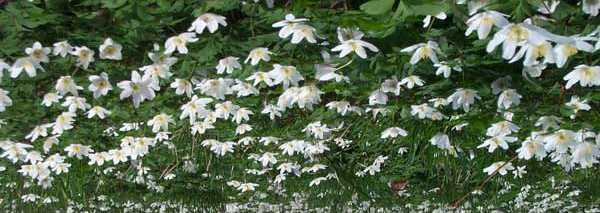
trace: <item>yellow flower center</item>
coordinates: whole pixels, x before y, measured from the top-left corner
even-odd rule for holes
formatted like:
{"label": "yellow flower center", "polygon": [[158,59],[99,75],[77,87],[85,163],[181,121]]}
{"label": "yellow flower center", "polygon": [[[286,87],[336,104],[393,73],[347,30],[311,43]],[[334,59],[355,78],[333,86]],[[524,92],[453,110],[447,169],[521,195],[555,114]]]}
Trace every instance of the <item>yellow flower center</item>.
{"label": "yellow flower center", "polygon": [[136,92],[140,91],[141,88],[140,87],[138,84],[134,84],[132,85],[132,89],[135,93]]}
{"label": "yellow flower center", "polygon": [[508,33],[508,39],[512,41],[519,42],[527,40],[529,33],[524,27],[517,25],[513,25],[515,26],[511,26]]}
{"label": "yellow flower center", "polygon": [[116,53],[116,48],[112,46],[110,46],[106,48],[105,51],[107,55],[112,55]]}
{"label": "yellow flower center", "polygon": [[543,56],[548,52],[550,48],[548,44],[546,43],[542,43],[544,44],[537,45],[534,47],[533,56],[536,58],[542,57]]}
{"label": "yellow flower center", "polygon": [[424,46],[422,49],[421,53],[420,54],[420,58],[422,59],[429,58],[432,53],[432,49],[428,46]]}
{"label": "yellow flower center", "polygon": [[570,44],[566,44],[563,49],[563,53],[568,57],[574,55],[578,52],[577,48],[574,45]]}

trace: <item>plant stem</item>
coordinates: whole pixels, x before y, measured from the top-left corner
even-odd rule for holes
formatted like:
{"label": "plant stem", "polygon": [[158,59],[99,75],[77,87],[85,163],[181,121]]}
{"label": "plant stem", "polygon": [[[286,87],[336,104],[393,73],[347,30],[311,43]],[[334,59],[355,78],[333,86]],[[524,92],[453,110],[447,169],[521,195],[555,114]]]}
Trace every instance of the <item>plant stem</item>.
{"label": "plant stem", "polygon": [[488,182],[498,173],[500,169],[507,165],[509,163],[517,159],[517,155],[515,155],[512,159],[506,162],[495,170],[492,174],[488,175],[488,177],[483,181],[474,189],[470,191],[466,194],[461,197],[457,200],[453,202],[450,206],[453,208],[458,208],[463,201],[467,198],[474,192],[482,189],[485,185]]}

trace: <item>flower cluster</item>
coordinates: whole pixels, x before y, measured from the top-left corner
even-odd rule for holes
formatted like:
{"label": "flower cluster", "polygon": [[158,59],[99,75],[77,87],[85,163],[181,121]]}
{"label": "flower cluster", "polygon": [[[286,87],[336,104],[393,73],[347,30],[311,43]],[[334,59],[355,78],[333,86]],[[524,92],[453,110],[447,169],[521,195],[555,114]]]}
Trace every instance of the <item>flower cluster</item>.
{"label": "flower cluster", "polygon": [[[109,71],[98,65],[98,61],[119,63],[128,58],[125,43],[107,36],[97,48],[73,45],[67,40],[56,42],[50,48],[37,41],[11,63],[0,59],[0,79],[6,69],[11,80],[22,82],[38,77],[39,72],[49,72],[55,60],[75,61],[75,69],[71,74],[57,73],[51,88],[40,94],[42,100],[36,103],[51,116],[28,128],[29,133],[23,138],[2,138],[0,156],[18,168],[18,173],[45,188],[52,187],[54,178],[69,172],[74,162],[83,161],[90,167],[136,184],[143,184],[155,192],[163,192],[162,182],[178,178],[178,172],[195,173],[202,170],[202,176],[218,179],[239,194],[251,193],[258,190],[282,192],[287,180],[302,176],[311,178],[308,187],[315,187],[339,178],[333,161],[328,158],[358,147],[368,150],[352,161],[360,161],[351,173],[361,179],[385,172],[385,167],[403,156],[410,148],[396,145],[415,142],[413,157],[424,150],[460,157],[469,151],[469,161],[476,157],[474,151],[483,149],[479,157],[494,153],[498,161],[478,170],[490,176],[512,173],[516,179],[527,174],[525,161],[533,159],[541,161],[546,158],[568,171],[593,167],[600,162],[600,133],[590,126],[566,125],[562,118],[550,114],[538,116],[534,125],[527,123],[533,115],[525,117],[521,106],[528,101],[526,88],[511,84],[511,76],[468,88],[452,79],[469,71],[465,58],[449,55],[449,42],[430,36],[416,44],[399,49],[400,54],[392,57],[369,41],[372,34],[354,27],[333,27],[329,37],[310,19],[288,14],[270,26],[277,29],[281,44],[318,49],[319,60],[307,64],[301,59],[289,58],[286,48],[259,42],[242,55],[223,53],[219,59],[210,62],[209,69],[183,74],[180,69],[197,69],[186,62],[196,56],[196,47],[221,34],[228,26],[227,17],[206,12],[196,17],[186,32],[177,33],[154,45],[145,64],[137,64],[125,74]],[[573,120],[592,110],[591,95],[579,96],[576,90],[600,86],[600,67],[591,61],[573,66],[576,57],[600,50],[600,28],[585,35],[560,35],[545,29],[532,18],[519,22],[511,22],[511,16],[494,10],[489,5],[470,2],[464,35],[470,40],[472,33],[484,46],[486,56],[510,64],[522,60],[523,77],[529,81],[560,69],[570,70],[555,87],[570,98],[561,112]],[[347,67],[367,67],[388,60],[404,60],[406,73],[383,77],[360,96],[353,93],[364,81],[357,69],[345,72]],[[150,174],[153,167],[143,160],[153,151],[166,148],[177,160],[159,175]],[[72,133],[84,130],[90,122],[106,128],[97,138],[110,141],[100,144],[74,138]],[[10,111],[21,104],[13,100],[19,93],[0,88],[0,112]],[[223,177],[212,166],[232,159],[243,162],[231,167],[231,173],[242,171],[242,175]],[[449,18],[445,11],[424,16],[423,25],[428,30]],[[484,120],[482,132],[470,126],[470,120],[487,112],[502,119]],[[596,17],[600,10],[598,1],[583,1],[581,5],[585,14]],[[538,10],[540,14],[552,15],[561,1],[543,1]],[[461,131],[467,127],[480,144],[473,146],[460,142]],[[441,83],[416,71],[424,68],[424,64],[435,70],[432,76],[441,79]],[[431,124],[432,131],[417,129],[405,121]],[[381,129],[361,129],[358,120],[376,123]],[[381,152],[371,146],[393,147],[398,153]],[[129,164],[127,172],[113,172],[120,164]],[[207,166],[198,166],[198,152],[202,152]],[[455,86],[443,92],[436,90],[441,84]],[[414,141],[426,133],[425,147]],[[137,118],[125,122],[121,120],[129,112]],[[309,124],[301,123],[300,116],[310,118]],[[283,133],[271,132],[274,127],[282,128]],[[36,200],[36,196],[26,196],[24,200]],[[375,132],[376,137],[362,137]],[[261,134],[258,129],[270,131]],[[373,140],[382,142],[373,146]]]}

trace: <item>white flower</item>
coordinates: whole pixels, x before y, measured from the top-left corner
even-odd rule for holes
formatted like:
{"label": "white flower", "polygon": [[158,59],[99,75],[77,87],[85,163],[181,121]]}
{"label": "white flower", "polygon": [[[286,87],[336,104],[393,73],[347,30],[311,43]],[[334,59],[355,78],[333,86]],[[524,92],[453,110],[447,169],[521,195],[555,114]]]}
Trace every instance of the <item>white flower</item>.
{"label": "white flower", "polygon": [[294,29],[296,25],[303,22],[308,21],[308,19],[304,18],[297,18],[292,14],[288,14],[285,16],[285,20],[280,21],[273,24],[272,25],[273,28],[281,28],[278,34],[279,38],[285,38],[289,37],[293,32],[294,34]]}
{"label": "white flower", "polygon": [[147,65],[140,68],[138,69],[144,72],[144,76],[150,76],[152,80],[153,87],[159,88],[159,84],[160,78],[165,79],[171,78],[172,74],[170,71],[170,67],[164,64],[150,64],[152,65]]}
{"label": "white flower", "polygon": [[547,155],[546,150],[544,147],[543,140],[542,142],[543,137],[535,135],[532,134],[532,136],[527,138],[521,145],[521,147],[515,151],[518,153],[518,158],[528,160],[535,156],[538,160],[542,159]]}
{"label": "white flower", "polygon": [[596,86],[600,85],[600,66],[596,66],[578,65],[574,70],[569,73],[563,78],[567,83],[565,87],[567,89],[571,88],[575,84],[578,82],[583,87]]}
{"label": "white flower", "polygon": [[504,90],[500,95],[498,99],[498,103],[497,104],[498,108],[503,109],[507,109],[511,107],[512,106],[516,106],[520,104],[520,99],[523,97],[514,89],[507,89],[509,90]]}
{"label": "white flower", "polygon": [[76,65],[83,68],[83,69],[87,69],[88,68],[90,63],[94,61],[94,51],[88,48],[88,47],[83,46],[81,47],[76,47],[69,53],[76,56],[77,56],[77,63]]}
{"label": "white flower", "polygon": [[199,98],[195,95],[194,95],[191,100],[187,103],[181,106],[182,114],[180,115],[180,119],[183,119],[189,117],[190,121],[190,123],[194,123],[198,117],[199,116],[203,116],[207,115],[209,111],[205,108],[208,104],[212,102],[212,99],[208,98]]}
{"label": "white flower", "polygon": [[372,92],[369,97],[369,105],[375,105],[377,104],[386,105],[388,100],[388,96],[382,91],[379,89]]}
{"label": "white flower", "polygon": [[220,142],[216,140],[212,139],[207,139],[209,140],[205,140],[200,144],[205,147],[210,146],[210,150],[214,153],[219,156],[223,156],[228,153],[233,153],[234,150],[233,150],[235,143],[230,141],[224,142]]}
{"label": "white flower", "polygon": [[188,31],[194,31],[199,34],[203,33],[204,29],[208,29],[209,33],[213,33],[217,31],[219,25],[226,26],[227,26],[226,17],[211,13],[205,13],[196,18],[196,19],[192,24]]}
{"label": "white flower", "polygon": [[72,51],[73,51],[73,47],[65,40],[66,41],[57,42],[53,44],[53,55],[57,56],[59,55],[64,58],[69,53]]}
{"label": "white flower", "polygon": [[483,171],[489,175],[495,174],[493,173],[497,171],[500,175],[506,175],[508,171],[514,170],[515,169],[512,164],[511,162],[506,163],[505,161],[500,161],[492,164],[488,167],[486,167]]}
{"label": "white flower", "polygon": [[550,43],[544,40],[537,41],[527,42],[527,44],[522,46],[520,49],[509,62],[510,64],[519,60],[523,57],[525,57],[523,62],[524,66],[533,66],[541,63],[536,59],[544,57],[543,64],[554,63],[555,59],[554,52]]}
{"label": "white flower", "polygon": [[559,117],[553,116],[542,116],[536,121],[535,125],[536,127],[540,127],[541,125],[541,129],[544,131],[546,131],[551,128],[558,129],[560,128],[560,124],[562,121]]}
{"label": "white flower", "polygon": [[76,85],[75,81],[74,80],[71,76],[61,76],[57,81],[55,88],[59,95],[63,96],[69,93],[70,93],[75,96],[78,96],[78,90],[83,90],[83,87]]}
{"label": "white flower", "polygon": [[250,119],[249,116],[254,114],[251,110],[242,107],[242,108],[237,109],[234,113],[232,119],[232,121],[234,121],[238,124],[242,123],[243,121],[247,121]]}
{"label": "white flower", "polygon": [[525,170],[526,166],[517,166],[517,167],[513,172],[514,178],[522,178],[525,173],[526,175],[527,171]]}
{"label": "white flower", "polygon": [[402,79],[399,83],[399,85],[401,85],[405,86],[409,89],[412,89],[415,85],[419,86],[423,86],[424,85],[424,81],[418,76],[414,75],[412,75]]}
{"label": "white flower", "polygon": [[202,122],[196,122],[192,124],[191,130],[191,134],[194,135],[199,134],[203,134],[209,129],[213,129],[215,128],[212,124],[211,122],[204,121]]}
{"label": "white flower", "polygon": [[128,160],[126,154],[122,150],[118,149],[111,149],[113,150],[109,150],[109,159],[114,162],[112,163],[115,165],[121,162],[125,162]]}
{"label": "white flower", "polygon": [[517,141],[517,138],[503,135],[499,135],[486,140],[485,140],[483,144],[480,145],[476,148],[483,148],[487,147],[488,148],[488,152],[491,153],[496,149],[499,147],[505,150],[507,150],[509,146],[507,142],[513,142]]}
{"label": "white flower", "polygon": [[48,136],[48,134],[47,129],[53,125],[51,124],[43,124],[35,127],[25,138],[26,139],[30,139],[31,142],[35,141],[39,136],[44,137]]}
{"label": "white flower", "polygon": [[88,165],[92,165],[97,164],[95,165],[101,166],[105,163],[104,162],[109,160],[110,156],[107,152],[101,152],[94,154],[90,154],[87,156],[90,160],[88,163]]}
{"label": "white flower", "polygon": [[320,177],[316,178],[310,181],[309,186],[310,187],[316,186],[321,184],[319,183],[322,181],[329,180],[325,177]]}
{"label": "white flower", "polygon": [[49,59],[47,55],[51,53],[51,48],[47,47],[43,47],[40,42],[35,42],[32,47],[28,48],[25,49],[26,55],[27,53],[30,57],[32,59],[39,62],[45,62],[45,63],[49,62]]}
{"label": "white flower", "polygon": [[109,81],[108,76],[105,72],[103,72],[99,75],[92,75],[88,77],[88,80],[92,83],[88,86],[88,90],[89,90],[93,92],[93,97],[96,98],[103,96],[108,94],[108,91],[112,90],[112,86]]}
{"label": "white flower", "polygon": [[385,93],[392,93],[396,95],[396,96],[400,95],[401,90],[402,92],[402,88],[399,83],[399,82],[396,77],[397,76],[393,76],[392,78],[384,80],[383,84],[382,82],[381,85],[380,90]]}
{"label": "white flower", "polygon": [[304,80],[304,79],[300,73],[298,72],[294,66],[283,66],[279,64],[274,64],[273,66],[273,70],[272,70],[268,72],[269,76],[273,79],[273,85],[283,84],[283,88],[286,89],[290,86],[290,84],[294,86],[298,86],[298,82]]}
{"label": "white flower", "polygon": [[505,18],[509,16],[495,11],[486,11],[474,15],[469,18],[466,23],[469,26],[465,33],[465,36],[469,36],[473,31],[477,30],[477,35],[480,40],[487,38],[493,26],[497,26],[497,27],[501,28],[508,24],[509,24],[508,20]]}
{"label": "white flower", "polygon": [[592,16],[596,16],[599,14],[600,8],[600,1],[594,0],[582,0],[582,8],[584,13],[589,14]]}
{"label": "white flower", "polygon": [[383,139],[392,138],[396,138],[399,136],[405,137],[409,134],[403,129],[398,127],[392,127],[385,129],[381,134],[381,138]]}
{"label": "white flower", "polygon": [[79,159],[82,159],[82,157],[86,157],[91,153],[93,153],[93,150],[88,146],[80,144],[71,144],[65,148],[64,151],[66,151],[68,157],[75,157]]}
{"label": "white flower", "polygon": [[100,106],[95,106],[86,112],[87,118],[94,118],[92,117],[97,116],[101,119],[104,119],[106,116],[111,114],[111,112],[104,108]]}
{"label": "white flower", "polygon": [[168,127],[169,123],[173,124],[175,122],[174,121],[170,115],[164,113],[160,113],[160,114],[155,116],[150,120],[147,123],[148,126],[152,126],[152,132],[156,133],[160,131],[160,130],[167,131],[168,131]]}
{"label": "white flower", "polygon": [[260,162],[263,167],[267,167],[269,164],[273,165],[277,163],[278,161],[276,157],[277,153],[266,152],[256,159],[256,160]]}
{"label": "white flower", "polygon": [[433,136],[430,140],[431,144],[436,146],[441,149],[449,149],[451,148],[450,141],[448,135],[447,135],[443,133],[437,133],[437,134]]}
{"label": "white flower", "polygon": [[168,38],[165,43],[165,50],[164,54],[170,54],[174,52],[176,50],[181,54],[187,54],[188,52],[187,46],[186,48],[187,43],[192,43],[198,41],[198,37],[197,39],[195,33],[182,33],[178,35]]}
{"label": "white flower", "polygon": [[435,18],[442,20],[445,20],[447,17],[446,13],[442,12],[440,12],[434,16],[430,15],[427,15],[423,20],[423,28],[426,28],[433,24],[433,20],[435,20]]}
{"label": "white flower", "polygon": [[133,103],[135,108],[139,107],[139,104],[145,100],[151,100],[155,97],[155,93],[151,85],[153,80],[146,75],[144,77],[140,76],[137,71],[132,71],[131,77],[131,81],[121,81],[116,85],[123,90],[120,95],[121,100],[132,96]]}
{"label": "white flower", "polygon": [[64,107],[68,107],[68,111],[71,112],[76,113],[77,109],[80,109],[84,111],[91,107],[87,102],[85,98],[76,96],[69,96],[65,98],[65,102],[63,102],[62,106]]}
{"label": "white flower", "polygon": [[49,92],[50,93],[46,93],[43,98],[42,105],[47,106],[45,107],[49,107],[54,103],[58,103],[62,96],[60,96],[55,93]]}
{"label": "white flower", "polygon": [[242,67],[238,60],[240,59],[238,57],[234,57],[230,56],[219,60],[218,63],[218,65],[216,67],[217,70],[217,74],[221,74],[225,73],[230,74],[236,69],[240,69]]}
{"label": "white flower", "polygon": [[[48,153],[52,147],[53,146],[58,144],[59,143],[58,136],[51,136],[53,137],[49,137],[44,140],[43,143],[42,147],[44,151],[44,153]],[[58,155],[57,153],[56,155]]]}
{"label": "white flower", "polygon": [[229,95],[233,93],[231,86],[234,82],[233,80],[228,78],[224,79],[225,78],[221,78],[217,79],[211,79],[205,80],[200,83],[197,88],[204,94],[215,98],[223,100],[225,99],[225,95]]}
{"label": "white flower", "polygon": [[11,78],[16,78],[20,75],[23,70],[25,70],[25,71],[29,77],[35,77],[37,73],[36,70],[39,69],[43,71],[43,67],[40,66],[39,62],[35,60],[30,57],[21,57],[23,58],[18,58],[13,64],[10,69],[9,68]]}
{"label": "white flower", "polygon": [[598,163],[598,157],[600,157],[600,150],[598,146],[594,144],[586,142],[585,142],[578,144],[575,148],[573,152],[573,158],[572,163],[575,164],[580,164],[582,168],[589,168],[593,166],[593,164]]}
{"label": "white flower", "polygon": [[416,115],[419,119],[431,118],[431,117],[436,110],[436,109],[431,107],[426,103],[418,105],[411,105],[411,115],[414,116]]}
{"label": "white flower", "polygon": [[546,39],[538,33],[526,27],[528,20],[525,21],[527,22],[516,24],[511,23],[506,25],[499,31],[494,35],[491,41],[487,44],[486,51],[489,53],[493,52],[498,45],[503,44],[502,57],[507,60],[511,59],[515,54],[517,46],[523,46],[527,42],[537,44]]}
{"label": "white flower", "polygon": [[346,115],[350,110],[351,107],[349,102],[345,101],[333,101],[326,104],[326,107],[331,110],[336,110],[337,112],[338,113],[342,115]]}
{"label": "white flower", "polygon": [[574,147],[576,144],[576,133],[570,130],[565,130],[561,129],[554,133],[545,137],[544,136],[545,145],[545,149],[549,151],[555,151],[558,153],[567,153],[568,149]]}
{"label": "white flower", "polygon": [[356,53],[360,58],[366,59],[367,57],[365,47],[371,51],[373,52],[377,52],[379,51],[377,47],[376,47],[372,44],[359,39],[351,39],[347,40],[341,41],[341,44],[337,46],[332,49],[333,52],[340,52],[339,56],[340,58],[345,56],[352,52]]}
{"label": "white flower", "polygon": [[447,98],[447,102],[452,103],[452,108],[455,110],[461,107],[462,107],[465,112],[468,112],[470,109],[470,105],[474,103],[476,98],[477,99],[482,99],[477,94],[477,90],[468,89],[458,88],[454,93]]}
{"label": "white flower", "polygon": [[255,188],[259,186],[258,184],[254,183],[241,183],[237,188],[237,190],[240,190],[242,194],[243,193],[249,191],[255,191]]}
{"label": "white flower", "polygon": [[70,112],[63,112],[62,114],[57,117],[55,121],[52,125],[53,129],[52,134],[56,135],[60,135],[66,130],[72,129],[73,127],[72,125],[75,120],[74,117],[76,116],[74,113]]}
{"label": "white flower", "polygon": [[307,132],[317,139],[324,139],[329,137],[332,130],[333,129],[328,128],[327,125],[324,125],[319,121],[308,124],[302,131],[303,132]]}
{"label": "white flower", "polygon": [[550,14],[554,13],[554,12],[559,4],[560,4],[560,1],[558,0],[552,0],[551,2],[547,1],[542,1],[538,7],[538,9],[537,11],[543,14],[549,15]]}
{"label": "white flower", "polygon": [[289,107],[291,108],[293,104],[297,104],[299,108],[303,109],[306,108],[312,110],[314,104],[318,104],[321,100],[320,95],[324,93],[317,87],[313,84],[301,87],[300,88],[296,87],[292,87],[285,90],[283,94],[279,98],[277,104],[280,108],[284,109]]}
{"label": "white flower", "polygon": [[332,66],[334,65],[324,64],[315,64],[314,66],[316,71],[315,75],[315,79],[316,79],[320,81],[326,81],[335,80],[336,82],[340,82],[344,81],[349,82],[349,78],[348,77],[341,74],[334,72],[338,70],[339,69]]}
{"label": "white flower", "polygon": [[586,38],[581,38],[576,36],[572,36],[565,39],[566,41],[560,40],[555,46],[553,50],[554,52],[556,65],[560,68],[564,66],[567,62],[568,58],[578,53],[580,50],[586,52],[594,52],[594,45],[590,44],[585,41]]}
{"label": "white flower", "polygon": [[302,140],[294,140],[284,143],[278,147],[282,152],[283,155],[293,156],[296,153],[302,153],[304,150],[306,146],[306,142]]}
{"label": "white flower", "polygon": [[241,124],[237,126],[235,131],[236,133],[236,135],[241,135],[246,133],[247,132],[251,131],[253,129],[251,125],[245,124]]}
{"label": "white flower", "polygon": [[413,52],[413,54],[410,60],[410,63],[414,65],[414,64],[418,63],[421,59],[430,59],[434,64],[439,63],[436,52],[440,52],[439,46],[438,46],[437,42],[431,41],[426,42],[428,43],[421,43],[410,46],[405,48],[401,50],[401,52],[408,53]]}
{"label": "white flower", "polygon": [[466,122],[464,123],[458,124],[452,127],[452,130],[457,131],[462,131],[463,129],[464,128],[470,124]]}
{"label": "white flower", "polygon": [[451,66],[447,64],[447,62],[442,61],[442,62],[434,64],[434,67],[437,67],[436,73],[434,74],[439,75],[443,75],[445,79],[446,78],[449,78],[453,69],[454,71],[458,72],[462,72],[462,68],[458,66]]}
{"label": "white flower", "polygon": [[279,107],[278,106],[271,104],[269,104],[265,106],[261,112],[263,114],[269,114],[269,118],[272,120],[273,120],[277,117],[281,117],[282,116],[281,112],[284,111]]}
{"label": "white flower", "polygon": [[537,64],[539,65],[528,66],[524,66],[523,69],[523,73],[527,73],[530,76],[536,78],[541,76],[543,70],[547,68],[547,65],[545,64]]}
{"label": "white flower", "polygon": [[191,97],[193,94],[193,89],[192,85],[188,80],[176,78],[175,81],[170,84],[170,87],[176,89],[175,93],[178,95],[182,95],[186,93],[187,97]]}
{"label": "white flower", "polygon": [[428,102],[433,103],[433,107],[437,108],[442,107],[448,105],[448,103],[446,99],[444,98],[431,98],[433,99],[429,99]]}
{"label": "white flower", "polygon": [[5,111],[6,107],[11,106],[12,106],[12,100],[8,95],[9,92],[5,90],[1,89],[0,90],[0,112],[1,112]]}
{"label": "white flower", "polygon": [[258,85],[260,82],[264,82],[267,86],[271,86],[275,85],[273,81],[272,76],[265,72],[258,71],[254,73],[249,77],[245,79],[248,81],[253,80],[254,80],[253,85],[254,86]]}
{"label": "white flower", "polygon": [[313,27],[308,25],[302,24],[296,24],[293,29],[293,33],[291,41],[292,44],[297,44],[301,42],[304,39],[310,43],[317,43],[314,33],[317,30]]}
{"label": "white flower", "polygon": [[270,61],[271,57],[269,56],[274,53],[270,52],[268,48],[260,47],[251,50],[248,56],[245,60],[244,63],[248,63],[250,60],[250,64],[254,66],[255,65],[256,65],[262,60],[266,62]]}
{"label": "white flower", "polygon": [[162,52],[160,52],[160,47],[158,44],[154,43],[154,51],[156,52],[150,52],[148,53],[148,57],[152,60],[153,64],[166,66],[168,68],[175,64],[177,62],[177,58],[175,57],[171,57],[171,54],[165,54]]}
{"label": "white flower", "polygon": [[110,38],[107,38],[101,46],[100,44],[99,51],[99,55],[101,59],[121,60],[122,59],[122,55],[121,51],[123,46],[115,42]]}
{"label": "white flower", "polygon": [[302,169],[302,173],[317,173],[319,171],[327,168],[327,166],[322,164],[315,164],[311,166],[308,166]]}
{"label": "white flower", "polygon": [[250,84],[236,79],[236,84],[230,88],[234,91],[237,92],[237,97],[244,97],[252,95],[258,95],[260,91]]}
{"label": "white flower", "polygon": [[519,131],[521,129],[516,125],[514,124],[509,121],[501,121],[491,125],[486,131],[486,135],[491,137],[504,135],[508,135]]}
{"label": "white flower", "polygon": [[591,107],[588,103],[587,105],[588,100],[579,100],[581,99],[577,96],[572,96],[570,101],[564,105],[574,110],[574,114],[571,115],[571,118],[574,119],[576,114],[580,111],[588,111],[592,108]]}

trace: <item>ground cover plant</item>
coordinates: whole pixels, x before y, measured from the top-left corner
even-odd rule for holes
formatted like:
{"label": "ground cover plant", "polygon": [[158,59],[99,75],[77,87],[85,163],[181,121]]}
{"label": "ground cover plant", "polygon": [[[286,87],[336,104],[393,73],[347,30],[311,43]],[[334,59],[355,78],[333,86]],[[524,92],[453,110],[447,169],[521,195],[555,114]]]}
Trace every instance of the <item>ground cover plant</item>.
{"label": "ground cover plant", "polygon": [[599,22],[600,1],[476,0],[296,0],[154,0],[138,1],[116,0],[0,0],[0,207],[6,211],[56,210],[61,211],[272,211],[283,210],[338,211],[342,209],[396,211],[599,211],[600,110]]}

